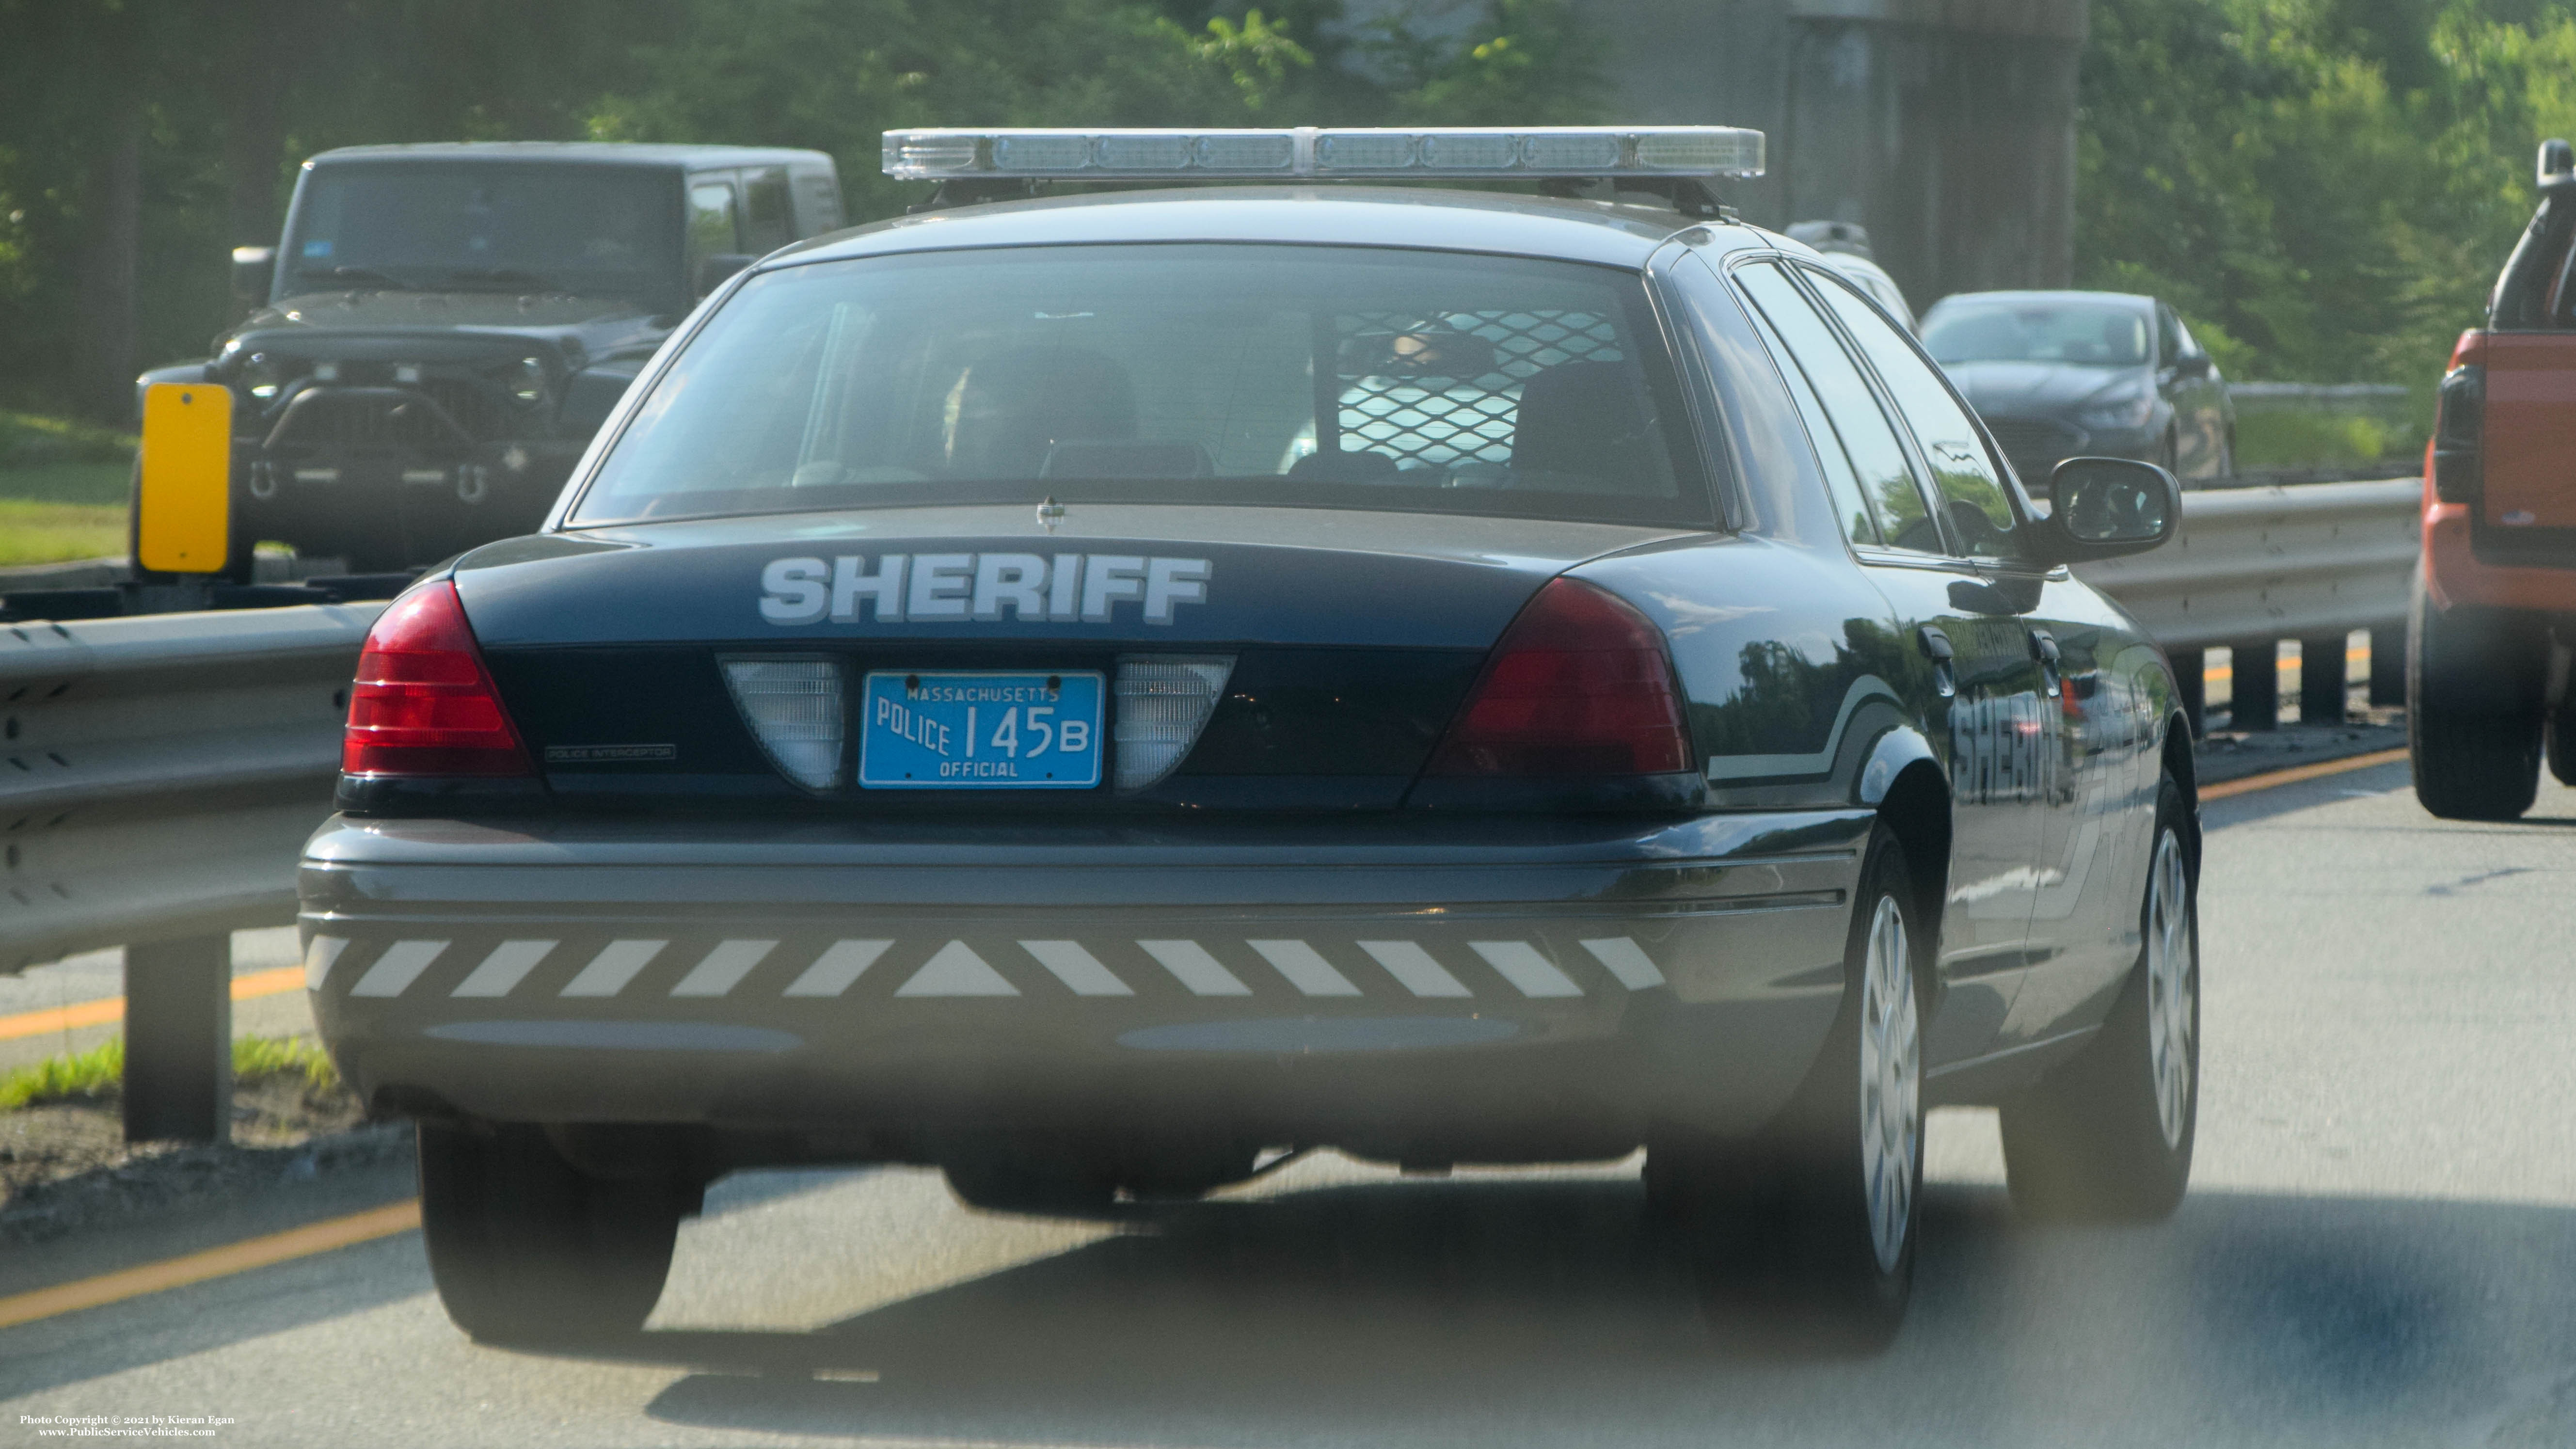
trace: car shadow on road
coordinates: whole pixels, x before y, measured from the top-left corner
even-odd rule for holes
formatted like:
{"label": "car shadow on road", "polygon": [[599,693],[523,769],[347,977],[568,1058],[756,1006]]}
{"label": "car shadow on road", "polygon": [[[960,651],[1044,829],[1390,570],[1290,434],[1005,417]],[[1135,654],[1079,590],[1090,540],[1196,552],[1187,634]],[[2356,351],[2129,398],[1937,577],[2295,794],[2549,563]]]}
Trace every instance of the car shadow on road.
{"label": "car shadow on road", "polygon": [[1682,1277],[1648,1228],[1634,1182],[1487,1182],[1335,1187],[1163,1213],[1140,1230],[868,1312],[812,1333],[654,1331],[610,1349],[611,1357],[692,1368],[647,1408],[672,1425],[786,1433],[1068,1443],[1408,1440],[1486,1444],[1575,1439],[2047,1444],[2209,1442],[2215,1429],[2269,1425],[2338,1443],[2447,1441],[2568,1406],[2516,1401],[2576,1327],[2576,1213],[2559,1208],[2201,1192],[2170,1223],[2144,1228],[2036,1228],[2017,1222],[1999,1189],[1938,1186],[1927,1196],[1923,1274],[1913,1315],[1894,1349],[1871,1361],[1818,1363],[1722,1349],[1701,1327]]}

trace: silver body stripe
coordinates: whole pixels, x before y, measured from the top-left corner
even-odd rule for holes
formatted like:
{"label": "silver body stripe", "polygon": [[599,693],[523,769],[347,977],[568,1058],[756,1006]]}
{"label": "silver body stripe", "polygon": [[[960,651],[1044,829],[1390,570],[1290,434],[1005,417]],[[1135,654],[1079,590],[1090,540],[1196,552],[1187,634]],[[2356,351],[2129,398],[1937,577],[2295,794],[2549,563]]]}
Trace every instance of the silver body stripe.
{"label": "silver body stripe", "polygon": [[783,995],[789,997],[839,997],[894,943],[886,940],[840,940],[824,951],[810,966],[785,988]]}
{"label": "silver body stripe", "polygon": [[1187,940],[1138,940],[1137,945],[1151,955],[1192,993],[1201,996],[1249,996],[1251,990],[1196,942]]}
{"label": "silver body stripe", "polygon": [[1581,990],[1565,973],[1527,942],[1521,941],[1469,942],[1472,948],[1528,998],[1557,998],[1582,996]]}
{"label": "silver body stripe", "polygon": [[951,940],[936,953],[895,994],[899,996],[932,997],[1018,996],[1019,990],[963,941]]}
{"label": "silver body stripe", "polygon": [[725,940],[715,947],[673,987],[670,994],[674,997],[722,997],[730,991],[777,946],[776,940]]}
{"label": "silver body stripe", "polygon": [[1025,940],[1018,943],[1067,987],[1080,996],[1132,996],[1134,991],[1078,942],[1069,940]]}
{"label": "silver body stripe", "polygon": [[1631,938],[1621,937],[1602,939],[1584,939],[1581,943],[1622,985],[1631,990],[1641,990],[1664,985],[1666,979],[1652,961]]}
{"label": "silver body stripe", "polygon": [[469,998],[494,998],[506,996],[559,944],[551,940],[509,940],[497,945],[454,989],[451,996]]}
{"label": "silver body stripe", "polygon": [[564,986],[559,994],[564,997],[602,998],[615,996],[668,945],[666,940],[617,940],[608,944]]}
{"label": "silver body stripe", "polygon": [[1358,945],[1382,966],[1417,998],[1466,998],[1472,995],[1469,988],[1435,960],[1426,949],[1412,941],[1361,941]]}
{"label": "silver body stripe", "polygon": [[388,998],[400,996],[449,945],[445,940],[429,941],[401,940],[389,947],[352,988],[351,995]]}
{"label": "silver body stripe", "polygon": [[1360,990],[1303,940],[1251,940],[1246,942],[1306,996],[1359,996]]}
{"label": "silver body stripe", "polygon": [[304,982],[308,991],[315,991],[321,988],[337,959],[350,943],[346,938],[316,935],[308,945],[304,960]]}

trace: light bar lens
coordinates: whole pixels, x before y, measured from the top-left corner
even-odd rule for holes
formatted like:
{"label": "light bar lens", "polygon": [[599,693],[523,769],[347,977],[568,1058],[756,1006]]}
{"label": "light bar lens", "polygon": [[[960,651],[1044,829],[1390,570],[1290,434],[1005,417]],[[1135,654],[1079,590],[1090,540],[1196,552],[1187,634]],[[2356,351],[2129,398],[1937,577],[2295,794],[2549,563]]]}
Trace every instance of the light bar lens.
{"label": "light bar lens", "polygon": [[1403,174],[1415,178],[1539,177],[1690,176],[1759,176],[1764,171],[1764,134],[1743,128],[1704,126],[1660,128],[1599,127],[1394,129],[1378,128],[1197,131],[1134,129],[928,130],[884,132],[882,155],[885,174],[902,179],[1023,176],[1106,180],[1174,177],[1263,177]]}
{"label": "light bar lens", "polygon": [[834,660],[724,659],[722,666],[730,692],[751,732],[774,765],[798,785],[816,792],[835,790],[845,783],[845,713],[841,669]]}

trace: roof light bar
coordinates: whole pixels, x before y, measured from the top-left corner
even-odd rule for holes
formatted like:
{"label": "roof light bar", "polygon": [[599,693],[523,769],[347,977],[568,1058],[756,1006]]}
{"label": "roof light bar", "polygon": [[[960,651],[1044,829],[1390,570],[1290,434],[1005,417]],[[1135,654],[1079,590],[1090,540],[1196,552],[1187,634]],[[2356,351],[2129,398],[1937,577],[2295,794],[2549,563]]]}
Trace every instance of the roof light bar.
{"label": "roof light bar", "polygon": [[1624,127],[1208,130],[1142,129],[927,129],[883,133],[882,171],[897,179],[1050,178],[1093,180],[1195,178],[1397,177],[1415,179],[1658,177],[1757,177],[1765,171],[1765,135],[1757,130],[1714,126]]}

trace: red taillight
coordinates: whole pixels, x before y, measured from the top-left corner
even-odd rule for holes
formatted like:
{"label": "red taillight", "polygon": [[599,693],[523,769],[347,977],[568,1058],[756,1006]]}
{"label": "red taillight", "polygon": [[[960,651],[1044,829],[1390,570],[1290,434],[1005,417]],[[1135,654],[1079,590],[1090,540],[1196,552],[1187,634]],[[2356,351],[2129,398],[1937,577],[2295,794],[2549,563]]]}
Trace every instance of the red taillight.
{"label": "red taillight", "polygon": [[359,662],[344,740],[342,772],[349,775],[447,777],[529,776],[535,771],[500,702],[451,581],[442,580],[404,596],[388,609],[371,629]]}
{"label": "red taillight", "polygon": [[1654,625],[1632,607],[1591,585],[1560,577],[1543,587],[1507,630],[1428,768],[1435,775],[1549,776],[1659,774],[1691,769],[1691,752],[1663,638]]}

